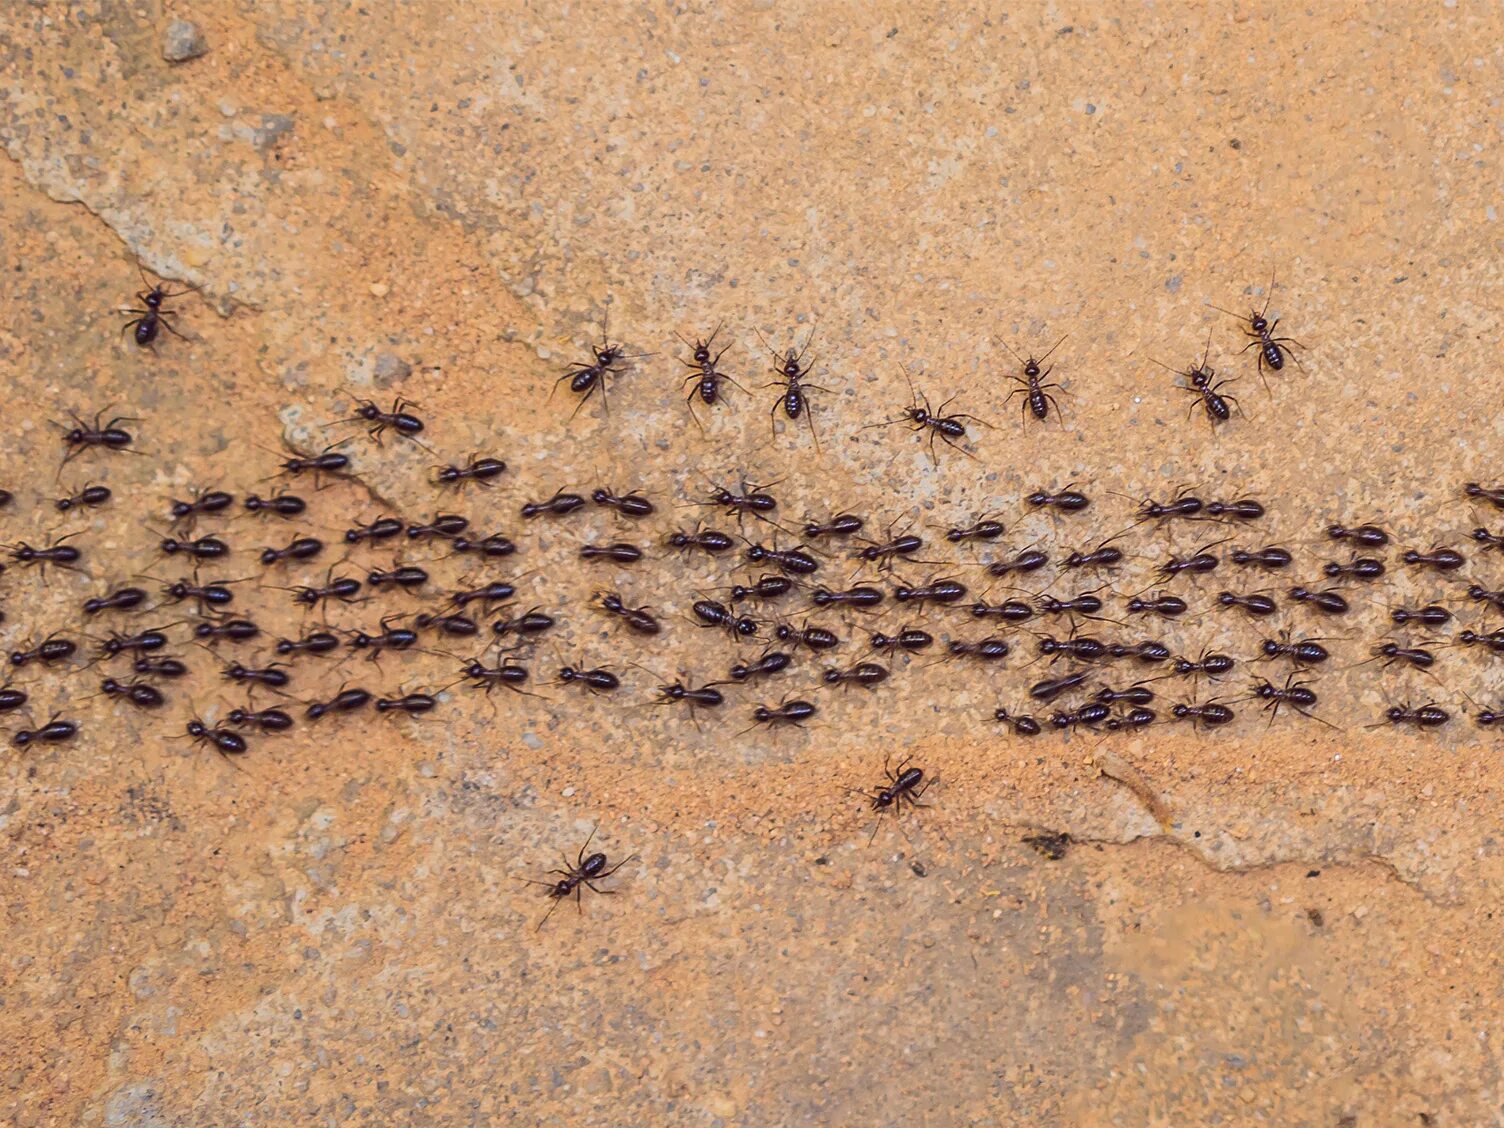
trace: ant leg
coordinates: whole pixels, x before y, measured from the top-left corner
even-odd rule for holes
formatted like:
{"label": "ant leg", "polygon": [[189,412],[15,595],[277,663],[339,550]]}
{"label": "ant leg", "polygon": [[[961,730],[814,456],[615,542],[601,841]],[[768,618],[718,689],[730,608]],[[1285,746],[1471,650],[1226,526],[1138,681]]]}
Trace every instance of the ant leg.
{"label": "ant leg", "polygon": [[171,315],[166,312],[161,312],[157,322],[180,339],[188,342],[191,339],[174,328],[169,319]]}

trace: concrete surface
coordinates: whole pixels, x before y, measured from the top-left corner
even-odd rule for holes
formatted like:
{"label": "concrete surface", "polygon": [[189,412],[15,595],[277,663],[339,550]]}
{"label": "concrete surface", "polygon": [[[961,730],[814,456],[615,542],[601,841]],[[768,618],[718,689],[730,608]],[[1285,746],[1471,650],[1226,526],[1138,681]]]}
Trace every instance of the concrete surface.
{"label": "concrete surface", "polygon": [[[1477,1125],[1500,1122],[1498,738],[1462,714],[1499,701],[1497,668],[1475,650],[1443,648],[1432,675],[1359,663],[1388,636],[1388,605],[1440,598],[1471,627],[1487,620],[1460,593],[1504,572],[1465,538],[1493,515],[1461,501],[1462,482],[1498,483],[1500,13],[1483,7],[976,8],[82,3],[13,4],[0,19],[0,276],[7,542],[78,534],[90,576],[10,568],[0,580],[6,650],[58,630],[81,637],[78,601],[138,575],[189,575],[154,552],[169,501],[196,486],[269,490],[285,436],[312,448],[349,435],[357,475],[309,496],[309,528],[334,541],[352,521],[459,510],[523,546],[502,565],[435,562],[436,586],[504,576],[563,625],[524,658],[544,699],[452,688],[430,719],[355,718],[262,739],[233,763],[177,737],[194,712],[215,720],[244,699],[195,646],[177,645],[196,672],[151,716],[95,695],[103,669],[17,670],[39,724],[56,709],[84,726],[76,742],[0,755],[5,942],[0,964],[0,1121],[21,1125],[626,1123],[643,1124]],[[1040,675],[1025,632],[1001,670],[902,660],[878,693],[828,691],[812,658],[764,691],[730,687],[723,716],[645,707],[660,680],[720,677],[738,649],[688,621],[689,603],[749,569],[662,554],[633,568],[588,570],[573,557],[584,538],[650,541],[708,515],[686,505],[741,480],[773,483],[787,525],[844,508],[921,532],[996,511],[1013,547],[1088,548],[1131,524],[1134,500],[1191,484],[1209,497],[1259,496],[1270,515],[1241,541],[1288,544],[1301,580],[1349,552],[1321,543],[1327,521],[1382,521],[1397,537],[1384,583],[1349,589],[1355,612],[1335,626],[1289,606],[1266,628],[1208,609],[1224,575],[1180,585],[1196,605],[1186,622],[1129,631],[1248,657],[1282,627],[1337,636],[1316,723],[1243,706],[1230,729],[1011,738],[990,717]],[[234,541],[238,603],[278,634],[309,624],[274,585],[322,581],[333,558],[264,575],[248,550],[292,535],[244,519],[199,524]],[[358,679],[391,691],[447,685],[468,648],[446,652],[295,668],[300,699]],[[903,365],[929,398],[992,423],[932,465],[921,435],[866,426],[910,403]],[[768,355],[809,334],[819,451],[803,422],[769,433]],[[520,502],[598,484],[646,490],[660,510],[641,530],[599,510],[525,527]],[[611,860],[637,854],[575,913],[531,885],[592,831]],[[608,333],[640,357],[610,389],[610,413],[552,386],[610,319]],[[679,343],[723,324],[729,405],[688,419]],[[139,456],[87,454],[59,473],[59,421],[109,408],[133,417]],[[119,335],[139,262],[187,294],[154,352]],[[1006,346],[1039,353],[1068,333],[1053,357],[1065,422],[1021,421]],[[1303,349],[1265,390],[1231,316],[1264,301]],[[875,826],[858,795],[905,755],[938,779],[920,811]],[[420,404],[433,452],[324,423],[398,394]],[[1167,373],[1201,356],[1209,355],[1244,412],[1214,434]],[[1137,527],[1117,593],[1146,589],[1160,560],[1226,534]],[[430,467],[475,450],[505,457],[511,470],[493,491],[438,495]],[[944,638],[985,634],[957,612],[834,616],[850,664],[866,631],[921,619]],[[664,618],[664,635],[637,645],[587,605],[608,584]],[[807,731],[745,732],[751,706],[790,693],[821,705]],[[598,700],[542,682],[575,658],[617,667],[625,690]],[[1438,699],[1459,715],[1436,734],[1370,727],[1390,704]],[[1073,481],[1093,495],[1092,510],[1056,521],[1023,512],[1024,493]],[[932,543],[905,579],[954,574],[983,589],[977,556]],[[1466,549],[1462,580],[1400,568],[1398,547]],[[56,514],[48,500],[92,480],[117,493],[99,513]],[[428,604],[386,596],[330,615],[346,628]],[[162,57],[173,20],[197,24],[208,52],[173,64]],[[1073,837],[1057,862],[1021,842],[1044,829]],[[348,569],[392,559],[362,547]]]}

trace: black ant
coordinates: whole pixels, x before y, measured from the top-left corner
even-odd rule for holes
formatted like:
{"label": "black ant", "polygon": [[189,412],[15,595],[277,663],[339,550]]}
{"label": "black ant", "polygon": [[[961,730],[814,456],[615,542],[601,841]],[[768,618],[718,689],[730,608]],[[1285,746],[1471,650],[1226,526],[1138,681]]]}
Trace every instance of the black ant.
{"label": "black ant", "polygon": [[105,678],[101,683],[101,694],[118,698],[122,698],[135,707],[146,709],[158,708],[165,704],[166,698],[155,686],[140,682],[121,682],[113,678]]}
{"label": "black ant", "polygon": [[735,379],[719,371],[717,366],[730,344],[712,356],[710,348],[722,328],[719,324],[709,339],[703,340],[698,339],[692,344],[680,334],[675,333],[685,345],[691,347],[693,360],[681,362],[692,371],[685,379],[682,386],[690,387],[686,400],[692,415],[703,432],[703,426],[694,410],[694,400],[697,395],[707,406],[712,407],[723,399],[722,384],[729,383],[746,391]]}
{"label": "black ant", "polygon": [[1171,715],[1176,720],[1190,720],[1194,726],[1218,727],[1229,723],[1236,717],[1233,710],[1219,702],[1211,701],[1203,704],[1192,704],[1178,703],[1172,706]]}
{"label": "black ant", "polygon": [[695,601],[692,605],[692,612],[700,620],[703,626],[722,628],[734,636],[751,637],[756,636],[761,627],[757,620],[744,616],[738,616],[724,605],[715,600],[703,599]]}
{"label": "black ant", "polygon": [[1054,407],[1057,415],[1063,415],[1055,398],[1049,394],[1048,389],[1064,390],[1059,383],[1043,383],[1054,367],[1041,371],[1041,366],[1066,338],[1068,334],[1060,339],[1045,355],[1037,360],[1031,355],[1026,361],[1004,341],[1005,347],[1023,367],[1023,373],[1011,378],[1020,385],[1004,400],[1005,404],[1016,396],[1024,396],[1023,411],[1024,419],[1030,411],[1040,421],[1047,421],[1050,407]]}
{"label": "black ant", "polygon": [[243,754],[248,751],[248,742],[238,734],[223,728],[212,728],[196,717],[187,723],[186,734],[197,744],[210,744],[223,756]]}
{"label": "black ant", "polygon": [[585,690],[593,694],[616,691],[620,686],[620,680],[616,675],[604,668],[586,669],[575,666],[566,665],[560,668],[556,676],[556,683],[561,684],[578,684]]}
{"label": "black ant", "polygon": [[823,522],[810,521],[805,524],[802,534],[809,539],[816,539],[828,536],[843,537],[853,535],[861,530],[865,523],[863,518],[852,514],[839,514]]}
{"label": "black ant", "polygon": [[85,615],[93,615],[109,610],[133,610],[146,601],[147,594],[143,589],[132,587],[123,587],[103,596],[86,599],[81,606]]}
{"label": "black ant", "polygon": [[416,438],[424,429],[423,421],[406,409],[420,406],[399,396],[394,401],[390,410],[384,411],[374,402],[369,400],[356,400],[355,415],[326,425],[325,429],[347,422],[365,422],[372,425],[367,429],[369,434],[380,446],[385,431],[390,428],[402,436],[424,445]]}
{"label": "black ant", "polygon": [[597,488],[592,493],[591,498],[597,506],[608,507],[627,517],[636,518],[650,515],[656,511],[652,502],[641,494],[634,491],[620,496],[608,488]]}
{"label": "black ant", "polygon": [[621,618],[630,630],[643,635],[658,635],[661,631],[661,624],[645,607],[633,608],[626,605],[620,595],[614,592],[604,591],[596,593],[595,598],[600,609]]}
{"label": "black ant", "polygon": [[1450,713],[1432,701],[1419,707],[1412,707],[1407,704],[1396,705],[1387,709],[1383,719],[1370,727],[1377,727],[1386,723],[1391,725],[1412,724],[1422,728],[1437,727],[1447,724],[1450,720]]}
{"label": "black ant", "polygon": [[1291,553],[1282,547],[1273,545],[1253,550],[1234,548],[1227,557],[1235,565],[1246,567],[1256,567],[1266,570],[1279,570],[1289,566],[1293,558]]}
{"label": "black ant", "polygon": [[766,383],[763,387],[781,387],[783,391],[770,410],[770,431],[773,427],[774,417],[781,406],[790,422],[797,421],[801,414],[806,416],[817,451],[821,449],[806,390],[829,392],[828,388],[803,382],[813,366],[801,364],[814,332],[812,328],[803,348],[796,353],[791,346],[785,355],[771,348],[759,332],[759,338],[775,359],[774,371],[780,378]]}
{"label": "black ant", "polygon": [[749,662],[739,662],[731,667],[728,675],[732,680],[740,683],[771,676],[788,668],[792,661],[792,657],[784,652],[768,650],[757,658]]}
{"label": "black ant", "polygon": [[994,712],[994,719],[1011,727],[1015,735],[1024,736],[1035,736],[1041,734],[1042,728],[1037,720],[1031,716],[1012,713],[1004,707],[999,707]]}
{"label": "black ant", "polygon": [[914,431],[929,430],[929,453],[932,464],[939,465],[934,445],[937,438],[969,458],[976,457],[959,445],[958,441],[967,437],[965,420],[970,420],[982,426],[987,426],[984,421],[973,415],[963,413],[944,416],[945,409],[956,397],[952,397],[943,402],[938,409],[932,408],[926,396],[916,390],[907,368],[901,365],[911,392],[911,405],[901,410],[899,417],[867,425],[864,429],[908,423]]}
{"label": "black ant", "polygon": [[283,442],[290,455],[280,463],[280,473],[295,476],[310,472],[314,475],[315,489],[323,489],[318,475],[342,476],[348,472],[350,465],[349,456],[335,449],[341,444],[331,444],[318,454],[306,454],[295,446],[284,435]]}
{"label": "black ant", "polygon": [[934,639],[930,633],[918,628],[904,627],[892,636],[879,632],[871,634],[871,645],[873,650],[891,655],[900,650],[910,653],[916,653],[933,645]]}
{"label": "black ant", "polygon": [[[1275,283],[1275,275],[1271,271],[1271,280],[1262,311],[1251,311],[1247,317],[1248,325],[1244,332],[1251,339],[1242,351],[1252,348],[1258,348],[1258,372],[1268,392],[1268,385],[1263,373],[1265,365],[1277,372],[1283,369],[1286,356],[1295,361],[1297,367],[1302,367],[1289,346],[1305,347],[1292,338],[1274,336],[1280,319],[1270,322],[1266,316]],[[1211,307],[1241,320],[1243,316],[1213,304]]]}
{"label": "black ant", "polygon": [[1202,499],[1192,494],[1190,486],[1181,486],[1168,502],[1157,502],[1151,498],[1140,502],[1136,515],[1138,519],[1135,524],[1142,524],[1152,520],[1160,522],[1176,518],[1194,519],[1203,511],[1204,503]]}
{"label": "black ant", "polygon": [[163,301],[183,296],[200,288],[196,285],[190,285],[185,289],[174,292],[166,290],[160,282],[153,285],[138,261],[138,272],[148,289],[136,294],[136,299],[144,305],[145,309],[123,308],[118,312],[138,315],[122,326],[122,334],[134,327],[134,340],[139,347],[152,347],[160,328],[165,328],[183,340],[189,340],[172,326],[170,319],[173,313],[163,307]]}
{"label": "black ant", "polygon": [[499,638],[511,634],[521,637],[537,635],[551,629],[557,621],[551,616],[535,608],[521,615],[507,619],[501,619],[492,623],[492,631]]}
{"label": "black ant", "polygon": [[462,666],[460,680],[469,682],[472,688],[483,690],[488,696],[496,686],[501,685],[516,693],[538,697],[520,687],[529,680],[529,670],[525,667],[507,660],[494,667],[488,667],[475,659]]}
{"label": "black ant", "polygon": [[1045,679],[1035,683],[1029,689],[1030,696],[1039,701],[1048,703],[1081,685],[1092,676],[1090,671],[1081,670],[1055,678]]}
{"label": "black ant", "polygon": [[489,487],[491,480],[498,477],[506,471],[507,465],[503,460],[487,456],[472,456],[465,466],[451,465],[436,468],[434,478],[435,484],[461,486],[468,482],[473,482],[483,487]]}
{"label": "black ant", "polygon": [[1215,380],[1216,372],[1208,364],[1211,334],[1209,329],[1207,344],[1200,362],[1183,371],[1174,370],[1159,364],[1189,382],[1176,386],[1190,394],[1191,402],[1185,415],[1188,419],[1197,406],[1202,407],[1213,431],[1218,423],[1229,422],[1233,408],[1243,414],[1236,397],[1218,390],[1233,380]]}
{"label": "black ant", "polygon": [[638,857],[634,854],[623,859],[614,866],[609,866],[605,853],[595,852],[586,857],[585,852],[596,834],[593,828],[585,844],[580,850],[575,863],[571,865],[565,857],[566,869],[549,871],[560,875],[558,880],[550,882],[524,879],[527,883],[544,886],[548,891],[547,895],[553,902],[548,911],[536,927],[540,930],[561,902],[572,894],[580,906],[583,885],[600,894],[614,894],[615,890],[600,889],[593,882],[610,876],[628,862]]}
{"label": "black ant", "polygon": [[1292,639],[1290,630],[1286,630],[1276,639],[1265,638],[1261,644],[1262,656],[1267,659],[1285,657],[1298,665],[1318,664],[1327,661],[1331,655],[1315,638]]}
{"label": "black ant", "polygon": [[77,643],[69,639],[52,636],[31,648],[12,651],[8,657],[12,666],[20,667],[35,661],[47,665],[67,660],[77,652]]}
{"label": "black ant", "polygon": [[554,392],[558,385],[566,380],[570,381],[570,390],[582,396],[570,416],[571,420],[599,388],[604,409],[609,414],[607,387],[609,380],[618,376],[617,365],[623,361],[651,354],[637,354],[629,356],[623,352],[623,345],[609,343],[607,324],[603,320],[601,345],[591,345],[594,361],[588,364],[576,362],[560,377],[555,381]]}
{"label": "black ant", "polygon": [[291,494],[281,493],[264,499],[254,494],[249,495],[243,499],[243,505],[246,511],[253,514],[272,515],[288,518],[301,515],[306,509],[306,502],[301,498]]}
{"label": "black ant", "polygon": [[828,668],[823,672],[822,679],[825,684],[848,686],[853,684],[866,688],[874,688],[888,678],[889,672],[886,667],[873,662],[860,662],[846,669]]}
{"label": "black ant", "polygon": [[1309,711],[1317,705],[1318,698],[1307,682],[1296,680],[1296,673],[1290,673],[1283,687],[1277,687],[1266,679],[1256,680],[1251,687],[1251,695],[1265,702],[1264,709],[1270,713],[1268,724],[1272,724],[1281,706],[1286,705],[1302,715],[1318,721],[1332,728],[1336,726]]}
{"label": "black ant", "polygon": [[803,722],[814,716],[818,710],[813,703],[798,699],[786,699],[777,706],[757,705],[753,711],[753,726],[764,725],[771,728],[780,726],[803,727]]}
{"label": "black ant", "polygon": [[76,722],[54,718],[37,730],[19,730],[11,737],[11,742],[14,747],[23,748],[33,743],[62,743],[70,740],[77,735],[79,727]]}
{"label": "black ant", "polygon": [[870,801],[872,810],[879,813],[879,821],[875,823],[869,841],[871,845],[881,824],[880,819],[882,811],[892,810],[896,818],[901,815],[905,804],[915,808],[927,806],[919,801],[933,781],[925,781],[923,769],[907,766],[910,761],[904,760],[898,766],[898,772],[894,772],[886,760],[884,766],[884,775],[889,782],[874,793],[849,789],[854,794],[861,795]]}
{"label": "black ant", "polygon": [[14,562],[30,565],[39,565],[44,571],[48,564],[67,570],[87,574],[81,569],[73,566],[81,559],[82,553],[78,548],[63,543],[76,534],[68,534],[50,546],[34,547],[24,541],[5,547]]}
{"label": "black ant", "polygon": [[711,683],[697,688],[691,685],[685,685],[681,680],[658,686],[654,704],[687,703],[692,720],[697,709],[720,707],[724,702],[724,695]]}
{"label": "black ant", "polygon": [[102,424],[104,411],[96,413],[92,425],[85,424],[76,414],[70,411],[75,427],[65,429],[59,424],[53,424],[62,430],[64,443],[70,448],[63,458],[61,465],[65,465],[87,448],[98,447],[119,451],[127,451],[133,440],[131,433],[115,425],[119,423],[136,421],[135,417],[117,416]]}
{"label": "black ant", "polygon": [[112,492],[108,487],[100,485],[86,486],[75,495],[62,497],[55,500],[54,505],[58,512],[68,512],[73,509],[85,506],[96,507],[106,504],[112,497]]}

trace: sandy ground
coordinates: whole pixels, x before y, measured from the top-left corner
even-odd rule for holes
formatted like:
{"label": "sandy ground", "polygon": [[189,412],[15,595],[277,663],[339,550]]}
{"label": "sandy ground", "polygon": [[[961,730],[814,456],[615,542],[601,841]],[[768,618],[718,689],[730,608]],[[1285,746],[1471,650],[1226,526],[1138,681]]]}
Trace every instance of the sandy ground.
{"label": "sandy ground", "polygon": [[[178,737],[195,712],[214,722],[245,699],[200,647],[179,646],[196,671],[152,714],[94,694],[113,667],[14,671],[31,704],[6,731],[61,713],[83,726],[75,742],[0,755],[0,1122],[19,1125],[630,1123],[638,1124],[1465,1125],[1500,1123],[1499,738],[1462,715],[1499,700],[1497,667],[1475,650],[1442,646],[1430,674],[1359,663],[1393,628],[1388,605],[1440,600],[1459,612],[1446,634],[1486,621],[1461,592],[1504,576],[1466,537],[1492,515],[1463,502],[1462,483],[1498,480],[1501,21],[1484,7],[1063,8],[589,6],[234,4],[15,3],[0,16],[0,352],[5,382],[3,539],[38,544],[75,532],[88,576],[11,566],[0,580],[4,648],[187,617],[84,622],[86,595],[193,574],[156,553],[169,502],[198,487],[269,491],[285,437],[311,447],[349,436],[357,473],[315,493],[299,530],[334,540],[355,521],[456,511],[518,539],[517,557],[487,566],[404,543],[440,587],[504,577],[561,623],[525,660],[541,698],[451,688],[431,718],[358,717],[261,739],[233,762]],[[1239,542],[1288,544],[1304,581],[1349,550],[1321,543],[1325,523],[1379,521],[1395,534],[1383,583],[1347,587],[1355,610],[1334,625],[1288,604],[1263,626],[1209,609],[1222,577],[1164,585],[1194,602],[1187,620],[1126,632],[1248,657],[1281,628],[1335,636],[1316,721],[1245,706],[1228,729],[1013,737],[991,718],[1042,674],[1026,632],[998,669],[902,658],[878,692],[821,687],[817,657],[765,688],[730,687],[721,714],[643,707],[660,681],[717,678],[744,648],[691,625],[689,603],[749,569],[665,553],[627,569],[578,563],[583,539],[657,541],[710,515],[689,504],[739,481],[774,483],[785,525],[846,508],[932,541],[904,579],[990,580],[932,529],[997,513],[1011,547],[1088,548],[1130,525],[1136,500],[1190,485],[1206,496],[1263,498],[1270,513]],[[236,604],[278,635],[312,626],[275,585],[322,582],[334,560],[262,570],[249,550],[293,535],[244,517],[199,525],[235,543]],[[476,646],[437,642],[430,653],[294,667],[299,699],[360,681],[393,693],[445,686]],[[815,428],[769,423],[768,345],[803,345],[810,333]],[[524,525],[520,503],[596,485],[646,491],[660,511],[639,527],[601,511]],[[525,884],[579,851],[591,830],[612,862],[635,854],[578,913]],[[685,408],[681,343],[719,327],[735,389],[696,425]],[[119,335],[139,263],[188,293],[153,351]],[[1229,533],[1144,526],[1126,536],[1121,595],[1152,587],[1155,565]],[[911,402],[904,368],[933,402],[975,416],[963,455],[879,422]],[[641,357],[581,412],[556,378],[605,331]],[[1038,354],[1069,334],[1051,360],[1064,420],[1021,420],[1007,346]],[[429,450],[322,424],[398,394],[420,404]],[[1302,348],[1266,390],[1232,316],[1265,303]],[[876,823],[858,795],[904,757],[936,779],[922,810]],[[137,456],[91,452],[58,471],[61,420],[131,415]],[[1214,432],[1173,384],[1204,348],[1243,412]],[[495,489],[446,497],[428,480],[432,465],[479,451],[510,463]],[[663,618],[663,635],[638,643],[588,607],[606,585]],[[743,732],[753,706],[791,693],[820,705],[807,730]],[[1370,727],[1390,704],[1436,700],[1458,715],[1436,733]],[[546,681],[573,660],[614,665],[626,687],[600,699]],[[1054,520],[1023,510],[1026,492],[1074,483],[1094,496],[1091,511]],[[831,616],[847,666],[904,614]],[[1399,567],[1400,548],[1467,550],[1460,579]],[[208,53],[170,64],[162,49],[174,17],[198,23]],[[385,596],[330,615],[343,628],[431,605]],[[57,514],[50,500],[92,481],[116,492],[104,510]],[[982,636],[963,612],[908,615],[946,639]],[[1073,845],[1052,861],[1022,839],[1068,832]],[[359,547],[349,569],[393,558]]]}

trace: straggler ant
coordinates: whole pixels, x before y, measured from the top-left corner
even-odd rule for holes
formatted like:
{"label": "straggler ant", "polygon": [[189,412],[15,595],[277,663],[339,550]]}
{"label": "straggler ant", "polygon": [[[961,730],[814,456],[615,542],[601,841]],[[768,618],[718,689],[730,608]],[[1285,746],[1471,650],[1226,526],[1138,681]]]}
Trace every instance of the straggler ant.
{"label": "straggler ant", "polygon": [[572,894],[577,901],[577,910],[581,912],[582,886],[587,887],[597,894],[612,895],[617,891],[599,888],[594,882],[610,876],[627,863],[639,857],[634,853],[611,866],[604,852],[585,854],[597,831],[593,829],[572,864],[564,857],[566,869],[553,869],[550,873],[559,875],[556,881],[542,881],[523,879],[526,883],[543,886],[548,890],[547,895],[553,902],[548,911],[536,927],[539,931],[561,902]]}
{"label": "straggler ant", "polygon": [[173,312],[163,308],[163,301],[185,295],[200,288],[196,285],[189,285],[184,289],[175,292],[167,291],[160,282],[152,284],[138,260],[138,272],[148,289],[136,294],[136,298],[145,308],[123,308],[118,312],[138,315],[122,326],[121,335],[134,327],[134,340],[139,347],[152,347],[157,337],[159,328],[164,328],[185,341],[189,339],[173,327],[170,321]]}
{"label": "straggler ant", "polygon": [[1048,389],[1064,390],[1058,383],[1044,382],[1052,371],[1053,367],[1041,370],[1042,363],[1067,339],[1068,335],[1063,336],[1041,358],[1035,359],[1031,354],[1026,361],[1007,342],[1003,342],[1005,347],[1023,367],[1022,374],[1011,377],[1020,386],[1014,389],[1004,401],[1005,405],[1016,396],[1023,396],[1022,414],[1025,419],[1030,412],[1040,421],[1047,421],[1051,406],[1063,420],[1063,414],[1055,397],[1049,394]]}
{"label": "straggler ant", "polygon": [[974,455],[959,445],[957,440],[964,440],[967,436],[965,421],[969,420],[985,427],[987,423],[976,416],[964,413],[944,415],[945,408],[957,398],[953,395],[937,408],[932,408],[926,396],[916,390],[906,366],[901,365],[911,392],[911,405],[901,410],[899,416],[870,424],[862,429],[908,423],[914,431],[928,430],[930,461],[938,466],[935,444],[937,438],[967,457],[975,459]]}
{"label": "straggler ant", "polygon": [[[1245,336],[1251,338],[1242,351],[1252,348],[1258,348],[1258,372],[1267,392],[1270,388],[1264,375],[1265,366],[1278,373],[1283,369],[1286,356],[1294,361],[1298,367],[1304,369],[1289,346],[1305,348],[1300,342],[1288,337],[1274,336],[1280,322],[1278,318],[1270,322],[1266,316],[1275,283],[1275,275],[1272,270],[1270,284],[1263,308],[1258,311],[1251,310],[1246,318]],[[1210,307],[1245,321],[1243,316],[1208,302]]]}

